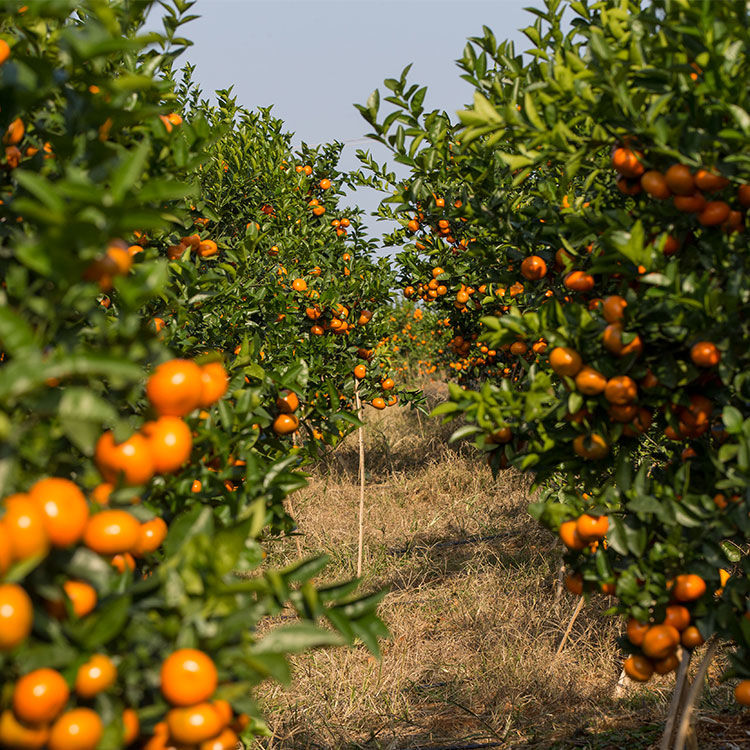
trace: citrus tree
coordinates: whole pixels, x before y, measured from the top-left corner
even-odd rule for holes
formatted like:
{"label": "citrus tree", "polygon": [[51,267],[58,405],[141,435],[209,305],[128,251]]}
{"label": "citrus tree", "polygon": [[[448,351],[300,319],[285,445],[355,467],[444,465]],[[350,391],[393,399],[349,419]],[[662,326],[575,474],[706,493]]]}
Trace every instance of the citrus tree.
{"label": "citrus tree", "polygon": [[[568,587],[577,594],[601,592],[617,598],[613,611],[628,617],[625,671],[636,681],[676,669],[687,653],[710,638],[732,642],[730,677],[739,677],[737,700],[750,703],[750,626],[747,600],[747,431],[746,210],[748,206],[747,10],[742,4],[701,5],[685,2],[561,3],[551,0],[524,32],[534,46],[523,57],[489,30],[469,42],[459,65],[475,88],[474,103],[454,125],[445,113],[422,113],[423,90],[402,78],[386,82],[394,110],[381,118],[377,92],[361,109],[375,133],[413,172],[405,185],[363,155],[369,181],[387,186],[392,195],[380,208],[402,222],[390,241],[407,243],[401,257],[403,285],[450,318],[462,356],[484,346],[504,364],[492,377],[468,361],[480,389],[455,387],[437,413],[471,420],[458,434],[472,434],[496,470],[511,465],[533,473],[543,493],[530,511],[560,535],[567,548]],[[432,273],[444,293],[419,292]]]}
{"label": "citrus tree", "polygon": [[[0,179],[0,428],[4,440],[0,465],[0,746],[62,750],[124,747],[138,741],[149,747],[234,747],[238,735],[264,731],[251,691],[262,678],[289,679],[286,653],[360,639],[374,652],[386,630],[374,612],[380,596],[355,596],[356,582],[316,586],[326,558],[302,560],[280,570],[264,564],[263,529],[283,527],[280,500],[302,482],[294,448],[273,438],[254,450],[261,431],[298,408],[285,387],[304,383],[303,369],[282,356],[268,372],[259,369],[265,340],[281,345],[264,330],[218,333],[221,326],[212,296],[244,304],[230,284],[241,272],[247,288],[269,282],[258,266],[247,266],[247,253],[256,246],[242,225],[235,239],[228,229],[196,239],[183,228],[195,225],[191,206],[206,200],[201,173],[214,165],[212,154],[234,125],[198,108],[187,110],[173,74],[173,61],[188,42],[177,34],[190,16],[192,2],[163,3],[164,32],[142,31],[151,3],[47,2],[0,2],[0,130],[4,136]],[[285,608],[298,615],[297,621],[256,635],[256,625]],[[189,237],[170,266],[161,251],[176,234]],[[174,317],[162,331],[154,312],[169,307]],[[246,314],[243,328],[266,319]],[[263,178],[263,164],[247,165]],[[232,340],[240,351],[222,349]],[[192,265],[188,246],[200,260]]]}

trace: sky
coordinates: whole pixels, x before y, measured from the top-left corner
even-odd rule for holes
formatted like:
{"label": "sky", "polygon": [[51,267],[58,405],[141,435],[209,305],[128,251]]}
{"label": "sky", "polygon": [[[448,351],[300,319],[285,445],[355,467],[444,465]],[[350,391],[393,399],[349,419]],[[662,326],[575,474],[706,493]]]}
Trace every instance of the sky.
{"label": "sky", "polygon": [[[405,66],[413,62],[409,80],[428,86],[425,109],[443,109],[453,113],[472,100],[471,86],[462,80],[454,61],[461,56],[468,37],[482,34],[482,25],[490,26],[498,39],[513,39],[519,52],[532,45],[517,29],[530,25],[536,17],[522,9],[530,5],[542,7],[541,0],[265,0],[199,0],[191,11],[201,16],[181,29],[195,43],[182,58],[196,65],[195,78],[206,93],[232,86],[239,103],[249,109],[274,104],[273,112],[295,133],[295,142],[319,143],[336,140],[346,143],[341,166],[346,169],[358,167],[355,149],[368,148],[379,163],[387,160],[387,149],[364,138],[369,127],[352,103],[364,103],[375,88],[387,95],[381,82],[387,77],[398,77]],[[371,211],[379,201],[374,191],[361,190],[347,200]]]}

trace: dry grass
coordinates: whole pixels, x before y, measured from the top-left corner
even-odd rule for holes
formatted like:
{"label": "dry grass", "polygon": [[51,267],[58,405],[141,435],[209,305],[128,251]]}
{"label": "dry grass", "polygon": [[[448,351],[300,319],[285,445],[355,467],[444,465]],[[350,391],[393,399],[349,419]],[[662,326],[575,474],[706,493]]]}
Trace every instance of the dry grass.
{"label": "dry grass", "polygon": [[[488,469],[468,447],[456,448],[445,445],[452,428],[400,408],[368,414],[366,446],[368,474],[364,589],[389,588],[381,613],[394,637],[384,645],[382,662],[371,658],[364,648],[324,650],[294,658],[294,687],[265,684],[259,696],[275,735],[269,748],[358,748],[509,747],[647,748],[656,738],[673,679],[668,677],[644,687],[628,686],[620,700],[613,693],[621,669],[616,645],[617,623],[600,615],[611,602],[601,597],[590,601],[579,616],[566,649],[559,657],[554,654],[576,603],[567,593],[556,603],[553,584],[560,557],[557,541],[527,515],[528,486],[518,474],[508,473],[495,482]],[[356,559],[358,485],[356,481],[357,439],[343,446],[336,461],[316,472],[308,488],[292,497],[304,552],[328,552],[332,557],[331,578],[353,576]],[[270,552],[272,563],[297,555],[295,541],[285,539]],[[434,402],[442,393],[434,386],[427,396]],[[726,698],[714,690],[708,700]]]}

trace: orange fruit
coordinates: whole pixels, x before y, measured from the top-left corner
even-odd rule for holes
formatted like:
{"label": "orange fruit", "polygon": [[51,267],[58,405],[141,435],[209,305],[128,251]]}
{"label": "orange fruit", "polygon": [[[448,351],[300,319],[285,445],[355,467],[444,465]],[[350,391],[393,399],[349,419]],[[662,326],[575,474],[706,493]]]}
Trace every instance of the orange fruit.
{"label": "orange fruit", "polygon": [[140,523],[133,515],[123,510],[104,510],[91,516],[87,524],[83,538],[84,544],[97,553],[103,555],[114,555],[130,551],[138,541],[140,533]]}
{"label": "orange fruit", "polygon": [[739,203],[744,208],[750,208],[750,185],[744,184],[739,186],[737,195]]}
{"label": "orange fruit", "polygon": [[282,413],[291,414],[299,407],[299,400],[296,394],[288,388],[280,393],[276,400],[276,406]]}
{"label": "orange fruit", "polygon": [[636,335],[627,345],[624,345],[622,339],[623,330],[621,322],[615,322],[606,326],[602,334],[602,342],[604,347],[609,351],[619,357],[624,357],[633,353],[640,354],[643,349],[643,345],[640,336]]}
{"label": "orange fruit", "polygon": [[95,750],[103,734],[103,727],[101,719],[96,712],[88,708],[75,708],[65,713],[57,719],[51,728],[48,743],[49,750]]}
{"label": "orange fruit", "polygon": [[643,155],[640,151],[636,151],[625,147],[619,147],[614,149],[612,156],[612,165],[615,170],[625,177],[632,178],[640,177],[643,173],[645,168],[641,162]]}
{"label": "orange fruit", "polygon": [[385,378],[381,383],[381,387],[385,390],[390,390],[394,388],[395,384],[392,378]]}
{"label": "orange fruit", "polygon": [[212,700],[212,704],[221,718],[223,726],[228,726],[232,720],[233,716],[233,710],[231,705],[227,700],[221,699]]}
{"label": "orange fruit", "polygon": [[676,209],[682,212],[689,213],[699,213],[703,211],[706,205],[705,197],[699,192],[688,195],[675,195],[673,202]]}
{"label": "orange fruit", "polygon": [[577,270],[571,272],[565,277],[564,284],[569,290],[580,292],[590,292],[594,287],[595,282],[593,276],[582,271]]}
{"label": "orange fruit", "polygon": [[739,682],[735,688],[734,695],[737,702],[745,706],[750,706],[750,680],[745,679]]}
{"label": "orange fruit", "polygon": [[164,520],[160,518],[155,518],[141,524],[137,542],[133,548],[133,553],[137,558],[153,552],[161,546],[168,532],[168,527]]}
{"label": "orange fruit", "polygon": [[383,398],[379,397],[373,398],[371,403],[374,408],[381,410],[386,408],[386,404]]}
{"label": "orange fruit", "polygon": [[573,442],[573,449],[576,454],[586,459],[599,460],[608,454],[609,448],[608,444],[604,438],[593,432],[590,436],[578,435]]}
{"label": "orange fruit", "polygon": [[559,528],[559,535],[564,544],[570,549],[575,550],[581,550],[586,547],[586,543],[580,536],[578,532],[576,520],[569,520],[562,523]]}
{"label": "orange fruit", "polygon": [[42,511],[44,528],[52,545],[58,547],[66,547],[78,541],[82,536],[89,514],[88,505],[82,492],[72,481],[62,478],[46,478],[36,482],[29,491],[29,497]]}
{"label": "orange fruit", "polygon": [[9,58],[11,54],[11,50],[8,42],[3,39],[0,39],[0,65],[6,62]]}
{"label": "orange fruit", "polygon": [[582,576],[578,573],[566,575],[565,582],[565,588],[571,593],[580,596],[583,592],[583,581]]}
{"label": "orange fruit", "polygon": [[115,682],[117,677],[117,669],[111,659],[103,654],[94,654],[86,663],[80,666],[77,672],[74,687],[77,694],[84,699],[89,699],[112,686]]}
{"label": "orange fruit", "polygon": [[238,736],[231,728],[225,728],[216,737],[208,739],[200,744],[199,750],[233,750],[238,744]]}
{"label": "orange fruit", "polygon": [[670,625],[679,631],[683,631],[689,626],[691,619],[690,611],[684,605],[670,605],[666,607],[665,617],[663,623],[663,624]]}
{"label": "orange fruit", "polygon": [[696,171],[694,178],[696,187],[702,191],[707,192],[715,192],[723,189],[729,185],[729,180],[726,178],[711,172],[705,169],[701,168]]}
{"label": "orange fruit", "polygon": [[565,347],[554,347],[550,353],[549,359],[550,365],[554,372],[560,376],[567,376],[574,377],[580,370],[582,366],[582,360],[579,354],[571,348]]}
{"label": "orange fruit", "polygon": [[366,367],[361,364],[354,367],[354,374],[357,379],[361,379],[365,378],[366,374]]}
{"label": "orange fruit", "polygon": [[624,317],[625,309],[628,303],[624,298],[618,295],[611,295],[604,299],[601,307],[603,316],[608,323],[619,323]]}
{"label": "orange fruit", "polygon": [[637,386],[634,380],[628,376],[621,375],[609,379],[606,384],[604,391],[604,395],[607,401],[613,404],[619,405],[623,405],[631,403],[636,400],[638,394],[637,390]]}
{"label": "orange fruit", "polygon": [[111,564],[121,574],[134,571],[136,566],[134,556],[128,553],[114,555],[111,559]]}
{"label": "orange fruit", "polygon": [[630,679],[641,682],[645,682],[649,680],[653,673],[654,669],[652,662],[644,656],[639,654],[633,654],[624,662],[624,670]]}
{"label": "orange fruit", "polygon": [[579,536],[586,543],[596,540],[604,539],[607,533],[609,526],[609,520],[607,516],[594,516],[583,513],[577,520],[576,525]]}
{"label": "orange fruit", "polygon": [[52,722],[60,713],[67,703],[70,693],[67,683],[61,674],[57,670],[46,668],[40,668],[26,674],[17,681],[13,693],[13,710],[16,717],[20,720],[29,724],[44,724]]}
{"label": "orange fruit", "polygon": [[200,405],[203,388],[202,373],[201,369],[194,361],[183,359],[174,359],[159,365],[147,381],[146,390],[146,395],[159,415],[164,416],[184,416],[192,411]]}
{"label": "orange fruit", "polygon": [[681,639],[682,645],[687,648],[695,648],[701,645],[705,642],[702,635],[696,626],[691,625],[682,632]]}
{"label": "orange fruit", "polygon": [[16,118],[10,123],[2,140],[5,145],[12,146],[16,145],[21,142],[25,133],[25,125],[20,117]]}
{"label": "orange fruit", "polygon": [[292,287],[295,291],[299,292],[303,292],[307,290],[307,284],[305,280],[301,278],[296,278],[292,283]]}
{"label": "orange fruit", "polygon": [[208,700],[215,692],[218,682],[218,675],[215,665],[209,656],[203,652],[195,649],[180,649],[169,655],[162,664],[160,676],[162,693],[167,701],[174,706],[189,706]]}
{"label": "orange fruit", "polygon": [[220,399],[228,391],[229,379],[226,370],[221,362],[211,362],[204,365],[200,368],[201,374],[201,392],[198,405],[205,408],[211,405]]}
{"label": "orange fruit", "polygon": [[299,418],[292,414],[281,414],[277,416],[272,425],[273,431],[278,435],[286,435],[295,432],[299,427]]}
{"label": "orange fruit", "polygon": [[729,205],[724,201],[708,201],[698,215],[698,221],[703,226],[716,226],[725,222],[729,217],[731,209]]}
{"label": "orange fruit", "polygon": [[628,639],[634,646],[641,646],[645,636],[651,626],[647,623],[642,623],[632,617],[628,620],[626,632]]}
{"label": "orange fruit", "polygon": [[163,416],[156,420],[143,425],[142,432],[147,440],[155,473],[171,473],[176,471],[189,460],[192,449],[192,435],[189,427],[180,417]]}
{"label": "orange fruit", "polygon": [[[95,609],[98,599],[96,590],[88,582],[77,580],[68,580],[63,585],[63,590],[68,599],[70,600],[72,609],[75,615],[80,618],[84,617]],[[59,600],[55,602],[50,602],[48,608],[52,615],[59,619],[63,619],[66,614],[66,610],[64,600]]]}
{"label": "orange fruit", "polygon": [[658,625],[653,625],[645,634],[641,647],[645,656],[651,659],[663,659],[673,652],[680,641],[680,636],[678,631],[673,627],[669,625],[660,624]]}
{"label": "orange fruit", "polygon": [[661,659],[654,661],[654,671],[658,674],[663,675],[673,671],[679,666],[680,660],[675,652]]}
{"label": "orange fruit", "polygon": [[670,197],[671,193],[666,180],[663,174],[656,170],[648,170],[640,177],[640,185],[644,191],[656,199],[663,200]]}
{"label": "orange fruit", "polygon": [[23,560],[33,557],[40,557],[46,555],[49,549],[49,540],[45,528],[45,516],[38,504],[25,494],[18,493],[4,499],[5,514],[3,518],[3,524],[10,538],[13,560]]}
{"label": "orange fruit", "polygon": [[589,366],[584,366],[579,371],[575,378],[576,387],[582,393],[586,395],[597,395],[604,392],[608,382],[604,375]]}
{"label": "orange fruit", "polygon": [[147,483],[152,477],[154,472],[153,462],[148,442],[144,436],[136,433],[122,443],[115,444],[114,435],[111,431],[106,431],[97,441],[94,457],[96,465],[106,482],[115,483],[121,478],[126,485],[138,485]]}
{"label": "orange fruit", "polygon": [[18,750],[39,750],[46,745],[49,735],[49,730],[47,726],[29,727],[21,724],[9,708],[0,713],[0,746],[7,748],[14,748]]}
{"label": "orange fruit", "polygon": [[218,247],[216,241],[210,240],[204,240],[199,243],[198,250],[198,254],[202,257],[210,257],[214,255],[218,254]]}
{"label": "orange fruit", "polygon": [[215,707],[210,702],[204,702],[186,707],[172,708],[167,714],[166,719],[170,737],[174,741],[180,744],[196,744],[217,736],[224,727],[221,716]]}
{"label": "orange fruit", "polygon": [[695,191],[695,181],[688,167],[680,164],[674,164],[668,168],[664,176],[666,184],[670,191],[678,196],[687,196],[692,195]]}
{"label": "orange fruit", "polygon": [[700,341],[693,345],[690,353],[691,359],[696,366],[707,368],[712,367],[718,364],[721,358],[720,352],[714,343],[709,341]]}
{"label": "orange fruit", "polygon": [[671,591],[673,597],[678,601],[684,602],[694,600],[699,598],[706,592],[706,583],[701,577],[695,574],[681,574],[676,577],[674,585]]}
{"label": "orange fruit", "polygon": [[533,280],[539,280],[546,276],[547,272],[547,266],[545,261],[540,257],[536,255],[532,255],[525,258],[521,263],[520,272],[526,279]]}
{"label": "orange fruit", "polygon": [[130,708],[125,708],[122,715],[123,731],[123,745],[127,746],[133,743],[138,738],[140,731],[140,723],[138,715],[134,709]]}

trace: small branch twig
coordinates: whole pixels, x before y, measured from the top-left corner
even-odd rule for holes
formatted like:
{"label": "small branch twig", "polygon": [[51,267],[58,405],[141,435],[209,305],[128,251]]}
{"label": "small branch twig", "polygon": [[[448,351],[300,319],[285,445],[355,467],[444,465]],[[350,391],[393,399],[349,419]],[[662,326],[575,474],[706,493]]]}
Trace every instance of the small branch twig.
{"label": "small branch twig", "polygon": [[581,596],[572,615],[566,630],[556,652],[555,656],[559,656],[563,649],[572,630],[574,624],[584,605],[585,599]]}

